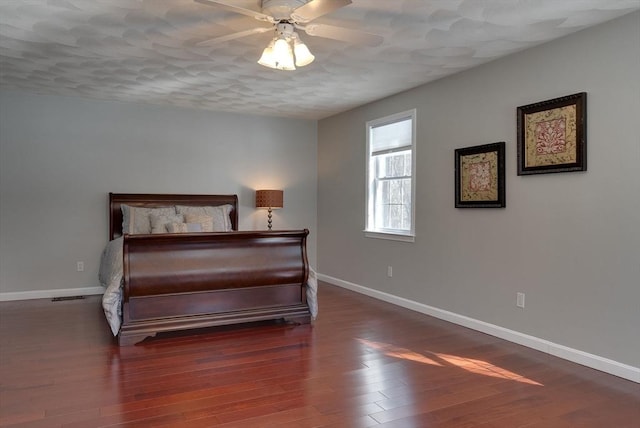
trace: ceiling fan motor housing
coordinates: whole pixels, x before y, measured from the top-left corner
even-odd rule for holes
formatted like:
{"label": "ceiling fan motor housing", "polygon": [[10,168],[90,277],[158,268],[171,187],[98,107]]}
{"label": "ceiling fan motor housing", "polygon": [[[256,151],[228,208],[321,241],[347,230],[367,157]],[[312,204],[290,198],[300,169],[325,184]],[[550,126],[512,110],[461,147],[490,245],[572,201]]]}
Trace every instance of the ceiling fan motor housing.
{"label": "ceiling fan motor housing", "polygon": [[278,22],[276,29],[277,35],[281,37],[282,38],[288,39],[289,38],[293,35],[294,31],[294,27],[291,23],[285,22],[280,22],[279,24]]}
{"label": "ceiling fan motor housing", "polygon": [[266,14],[270,15],[278,21],[289,20],[292,13],[295,9],[309,2],[306,0],[262,0],[262,12]]}

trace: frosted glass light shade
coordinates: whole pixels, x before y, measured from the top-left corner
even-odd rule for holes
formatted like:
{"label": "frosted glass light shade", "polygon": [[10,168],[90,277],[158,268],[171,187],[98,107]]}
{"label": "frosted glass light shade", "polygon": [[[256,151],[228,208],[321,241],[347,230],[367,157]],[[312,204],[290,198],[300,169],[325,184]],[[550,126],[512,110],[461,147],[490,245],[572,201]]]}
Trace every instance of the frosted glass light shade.
{"label": "frosted glass light shade", "polygon": [[290,44],[284,39],[281,38],[276,41],[274,45],[273,52],[275,60],[276,68],[282,70],[295,70],[293,54]]}
{"label": "frosted glass light shade", "polygon": [[315,57],[311,53],[306,45],[296,38],[294,49],[295,56],[296,60],[295,65],[302,67],[307,65],[314,61]]}
{"label": "frosted glass light shade", "polygon": [[273,50],[274,43],[273,39],[270,44],[264,49],[262,54],[259,60],[258,59],[258,64],[271,68],[276,68],[276,62]]}

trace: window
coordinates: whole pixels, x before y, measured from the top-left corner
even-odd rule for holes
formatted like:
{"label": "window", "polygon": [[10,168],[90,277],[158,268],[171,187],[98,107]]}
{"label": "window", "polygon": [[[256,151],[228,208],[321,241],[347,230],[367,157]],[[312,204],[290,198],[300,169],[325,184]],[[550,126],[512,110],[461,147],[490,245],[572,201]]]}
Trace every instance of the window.
{"label": "window", "polygon": [[416,109],[367,122],[367,212],[365,232],[367,236],[408,241],[414,241],[414,227],[415,171],[415,125]]}

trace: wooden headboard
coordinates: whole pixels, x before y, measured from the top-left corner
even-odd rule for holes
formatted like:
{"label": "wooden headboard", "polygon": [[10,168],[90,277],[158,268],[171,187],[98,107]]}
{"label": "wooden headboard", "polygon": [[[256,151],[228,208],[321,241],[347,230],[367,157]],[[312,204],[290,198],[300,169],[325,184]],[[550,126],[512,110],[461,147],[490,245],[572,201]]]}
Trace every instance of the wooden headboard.
{"label": "wooden headboard", "polygon": [[196,195],[174,194],[127,194],[109,193],[109,240],[122,236],[122,216],[121,205],[124,204],[136,207],[162,207],[178,205],[199,206],[216,206],[228,204],[233,206],[230,216],[233,230],[238,230],[238,199],[237,195]]}

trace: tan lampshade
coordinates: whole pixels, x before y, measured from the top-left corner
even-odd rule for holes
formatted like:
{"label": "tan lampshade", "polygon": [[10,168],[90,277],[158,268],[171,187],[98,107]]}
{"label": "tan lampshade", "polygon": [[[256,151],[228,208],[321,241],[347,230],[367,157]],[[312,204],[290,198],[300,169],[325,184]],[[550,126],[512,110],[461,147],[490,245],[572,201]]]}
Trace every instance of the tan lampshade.
{"label": "tan lampshade", "polygon": [[275,209],[283,207],[283,190],[256,190],[256,208],[270,208]]}

